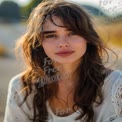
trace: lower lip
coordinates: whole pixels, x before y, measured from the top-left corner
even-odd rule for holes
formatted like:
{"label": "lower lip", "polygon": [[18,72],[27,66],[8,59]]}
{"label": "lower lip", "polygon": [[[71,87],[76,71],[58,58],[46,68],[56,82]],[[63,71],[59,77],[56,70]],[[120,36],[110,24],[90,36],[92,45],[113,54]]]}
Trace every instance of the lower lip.
{"label": "lower lip", "polygon": [[58,55],[64,57],[72,55],[74,52],[70,52],[68,53],[60,53],[56,55]]}

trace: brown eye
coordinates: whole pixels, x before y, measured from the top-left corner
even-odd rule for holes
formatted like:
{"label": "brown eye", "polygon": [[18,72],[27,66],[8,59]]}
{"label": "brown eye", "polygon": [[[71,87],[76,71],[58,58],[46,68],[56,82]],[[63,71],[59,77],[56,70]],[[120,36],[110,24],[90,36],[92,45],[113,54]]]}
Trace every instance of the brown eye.
{"label": "brown eye", "polygon": [[69,36],[76,35],[76,33],[72,31],[70,32],[69,32],[68,36],[69,34]]}
{"label": "brown eye", "polygon": [[49,35],[46,35],[45,38],[56,38],[57,36],[53,34]]}

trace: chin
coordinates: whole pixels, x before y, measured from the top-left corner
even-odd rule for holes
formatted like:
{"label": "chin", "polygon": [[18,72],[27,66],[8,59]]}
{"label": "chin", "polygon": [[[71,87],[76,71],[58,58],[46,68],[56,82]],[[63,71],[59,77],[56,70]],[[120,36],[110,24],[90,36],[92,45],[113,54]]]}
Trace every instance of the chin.
{"label": "chin", "polygon": [[71,64],[81,61],[79,60],[74,60],[68,59],[70,60],[67,59],[65,60],[57,60],[56,62],[60,64]]}

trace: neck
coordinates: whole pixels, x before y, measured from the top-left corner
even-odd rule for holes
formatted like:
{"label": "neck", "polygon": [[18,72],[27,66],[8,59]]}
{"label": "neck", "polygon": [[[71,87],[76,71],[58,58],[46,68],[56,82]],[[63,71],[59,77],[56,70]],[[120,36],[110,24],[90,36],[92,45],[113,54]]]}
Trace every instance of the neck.
{"label": "neck", "polygon": [[76,67],[77,69],[76,65],[70,64],[55,64],[55,66],[58,71],[58,73],[56,73],[60,76],[59,83],[58,81],[59,86],[63,86],[63,85],[68,88],[76,85],[77,78],[76,71]]}
{"label": "neck", "polygon": [[61,76],[59,80],[58,81],[58,92],[57,90],[56,95],[53,96],[50,100],[51,105],[53,110],[55,111],[56,108],[63,108],[63,110],[67,109],[67,105],[69,109],[70,107],[72,111],[72,107],[74,104],[74,95],[75,87],[76,87],[78,78],[76,74],[76,69],[78,65],[75,64],[77,63],[74,64],[54,64],[54,66],[58,71],[57,75]]}

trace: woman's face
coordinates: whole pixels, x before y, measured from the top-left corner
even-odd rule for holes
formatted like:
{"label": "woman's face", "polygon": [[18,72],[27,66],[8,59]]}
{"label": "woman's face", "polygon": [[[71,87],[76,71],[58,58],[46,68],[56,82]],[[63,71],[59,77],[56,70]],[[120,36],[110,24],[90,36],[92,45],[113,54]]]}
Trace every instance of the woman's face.
{"label": "woman's face", "polygon": [[[65,64],[74,63],[80,61],[83,55],[85,54],[87,45],[87,41],[82,37],[76,34],[72,30],[68,30],[68,29],[63,27],[59,27],[54,24],[49,20],[47,20],[43,27],[44,31],[44,38],[42,42],[42,47],[43,45],[44,50],[48,57],[52,59],[54,61],[61,64]],[[53,19],[56,24],[59,25],[63,26],[62,20],[55,16],[54,15]]]}

